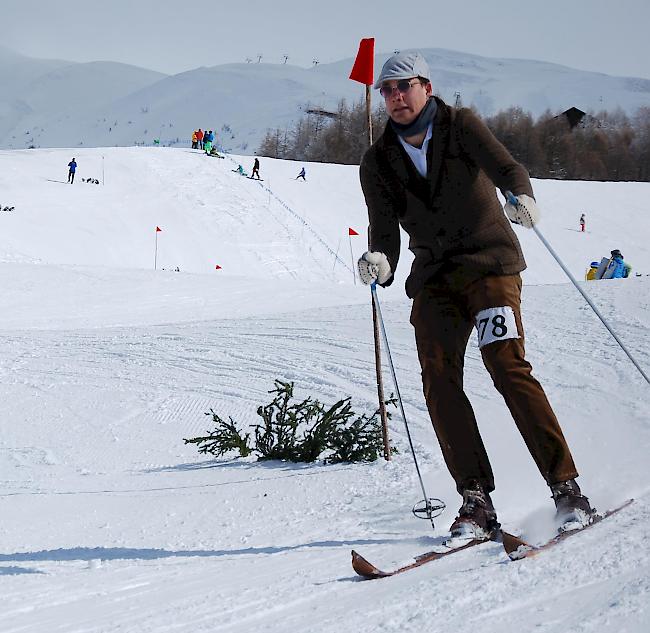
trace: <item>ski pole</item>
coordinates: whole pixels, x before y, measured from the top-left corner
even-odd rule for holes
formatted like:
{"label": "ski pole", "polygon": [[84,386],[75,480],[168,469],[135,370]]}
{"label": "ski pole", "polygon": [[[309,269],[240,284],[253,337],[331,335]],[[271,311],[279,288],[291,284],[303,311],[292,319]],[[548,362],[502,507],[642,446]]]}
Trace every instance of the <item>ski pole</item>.
{"label": "ski pole", "polygon": [[376,302],[373,294],[371,303],[373,318],[373,328],[374,342],[375,360],[376,378],[378,394],[379,406],[382,428],[382,436],[385,460],[391,461],[391,450],[388,432],[388,424],[386,406],[384,397],[383,378],[381,368],[381,349],[379,327]]}
{"label": "ski pole", "polygon": [[[414,515],[420,518],[428,518],[435,530],[435,525],[433,519],[438,516],[445,509],[445,504],[439,499],[430,499],[427,495],[420,471],[409,428],[405,414],[402,400],[393,363],[383,318],[376,290],[376,281],[370,284],[373,301],[376,307],[376,311],[388,360],[401,414],[421,489],[424,496],[424,509],[417,508],[417,503],[413,510]],[[430,502],[435,501],[439,503],[434,505]],[[424,510],[424,516],[422,516]]]}
{"label": "ski pole", "polygon": [[[546,248],[560,266],[576,288],[601,321],[606,328],[646,381],[650,385],[650,379],[622,342],[586,293],[580,286],[574,277],[548,242],[537,227],[533,225],[533,230]],[[511,204],[516,205],[518,202],[517,198],[510,191],[506,191],[505,195],[507,199]]]}

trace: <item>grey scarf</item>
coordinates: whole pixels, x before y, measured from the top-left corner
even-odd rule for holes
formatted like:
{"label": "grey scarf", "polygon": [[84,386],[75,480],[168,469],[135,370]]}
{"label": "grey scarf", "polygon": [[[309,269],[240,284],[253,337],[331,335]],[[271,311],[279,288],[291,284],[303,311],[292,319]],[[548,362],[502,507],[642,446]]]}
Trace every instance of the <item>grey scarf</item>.
{"label": "grey scarf", "polygon": [[401,137],[404,138],[415,136],[425,131],[430,123],[434,120],[437,110],[437,104],[434,98],[430,97],[416,119],[412,122],[406,125],[397,123],[389,118],[392,129]]}

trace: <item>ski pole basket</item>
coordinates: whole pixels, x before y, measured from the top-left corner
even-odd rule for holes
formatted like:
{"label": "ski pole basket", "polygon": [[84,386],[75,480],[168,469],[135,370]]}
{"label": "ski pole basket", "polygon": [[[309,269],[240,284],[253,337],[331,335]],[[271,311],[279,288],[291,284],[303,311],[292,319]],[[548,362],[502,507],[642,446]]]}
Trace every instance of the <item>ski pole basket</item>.
{"label": "ski pole basket", "polygon": [[428,498],[420,501],[413,506],[412,511],[413,515],[418,518],[430,520],[433,526],[433,519],[441,515],[447,505],[441,500],[437,498]]}

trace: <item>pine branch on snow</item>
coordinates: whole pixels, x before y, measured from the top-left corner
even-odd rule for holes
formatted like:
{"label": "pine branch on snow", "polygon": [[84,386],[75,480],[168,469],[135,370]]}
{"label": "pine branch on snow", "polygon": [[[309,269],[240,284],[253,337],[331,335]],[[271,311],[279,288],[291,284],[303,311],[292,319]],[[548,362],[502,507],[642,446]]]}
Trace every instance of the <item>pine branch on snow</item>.
{"label": "pine branch on snow", "polygon": [[[275,387],[268,392],[275,395],[268,405],[258,407],[257,412],[263,422],[254,426],[254,447],[249,446],[250,434],[242,435],[231,417],[228,423],[211,410],[207,415],[212,415],[216,428],[206,436],[183,440],[197,445],[200,453],[220,456],[236,449],[243,458],[254,452],[260,460],[279,460],[297,462],[313,462],[321,458],[327,463],[374,461],[383,453],[383,447],[379,409],[370,416],[364,414],[359,416],[352,409],[349,396],[328,407],[310,397],[294,403],[294,384],[275,379]],[[390,398],[385,404],[395,404],[395,398]]]}
{"label": "pine branch on snow", "polygon": [[241,457],[247,457],[251,452],[248,442],[251,435],[247,433],[242,437],[233,420],[229,416],[229,422],[225,421],[221,418],[211,409],[204,415],[211,415],[216,425],[215,429],[206,436],[184,439],[184,444],[197,444],[199,453],[204,454],[209,453],[218,457],[223,455],[233,450],[238,450]]}

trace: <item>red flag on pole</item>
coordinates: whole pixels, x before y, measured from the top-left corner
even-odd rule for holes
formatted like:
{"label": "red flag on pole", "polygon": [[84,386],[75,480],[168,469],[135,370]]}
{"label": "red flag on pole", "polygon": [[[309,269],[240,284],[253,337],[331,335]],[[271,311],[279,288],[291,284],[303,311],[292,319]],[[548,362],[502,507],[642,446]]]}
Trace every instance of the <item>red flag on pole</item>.
{"label": "red flag on pole", "polygon": [[372,85],[374,81],[374,38],[363,38],[360,43],[358,52],[351,72],[348,78],[366,85]]}
{"label": "red flag on pole", "polygon": [[356,236],[360,234],[354,230],[354,229],[350,227],[349,230],[349,236]]}
{"label": "red flag on pole", "polygon": [[159,228],[161,227],[156,226],[156,232],[160,232],[163,230]]}

